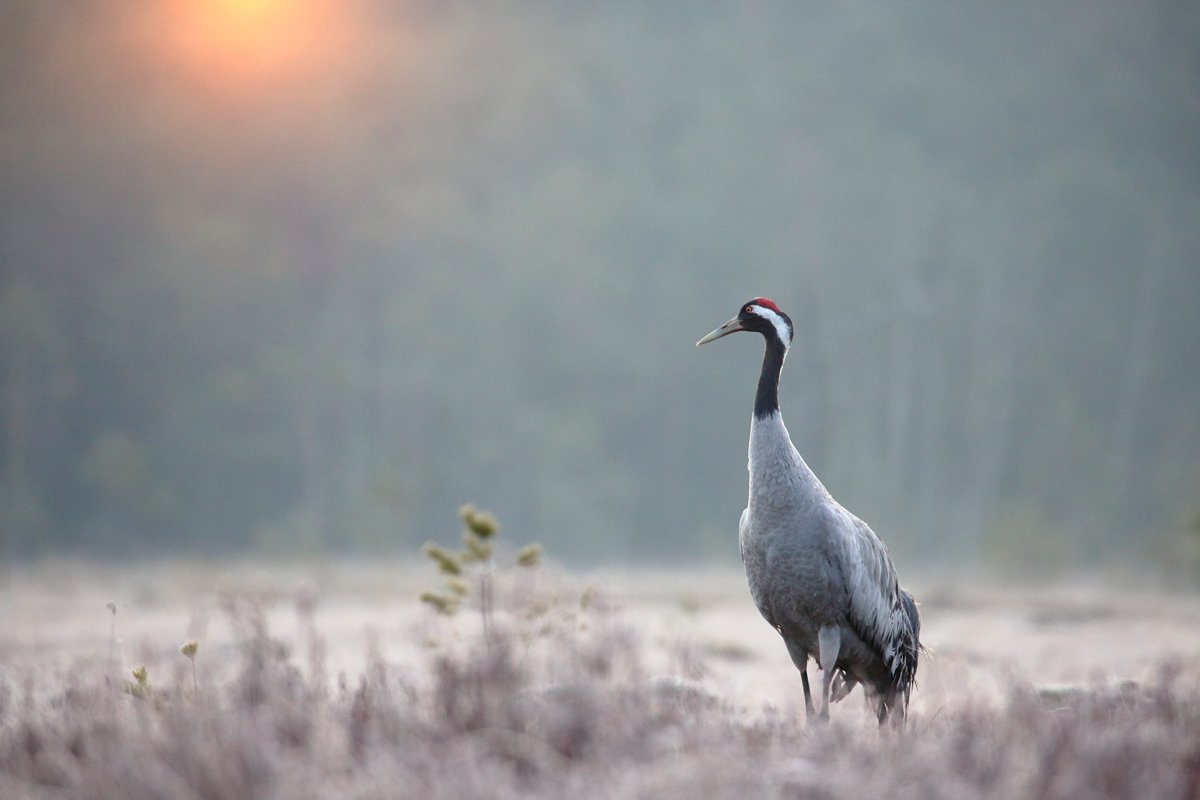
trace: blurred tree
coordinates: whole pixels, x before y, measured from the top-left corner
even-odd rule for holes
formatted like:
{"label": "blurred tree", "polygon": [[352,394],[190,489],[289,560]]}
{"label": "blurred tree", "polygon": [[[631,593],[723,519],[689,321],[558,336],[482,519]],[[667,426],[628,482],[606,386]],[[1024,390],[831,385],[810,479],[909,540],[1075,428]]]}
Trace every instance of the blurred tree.
{"label": "blurred tree", "polygon": [[6,556],[26,556],[46,546],[53,522],[46,506],[48,481],[53,475],[55,450],[60,440],[64,402],[75,384],[67,358],[68,344],[46,295],[28,281],[14,278],[0,288],[0,398],[2,421],[3,461],[0,470],[0,547]]}
{"label": "blurred tree", "polygon": [[129,432],[108,430],[101,433],[86,452],[80,463],[80,474],[85,485],[95,491],[99,498],[101,523],[109,530],[116,531],[119,538],[159,545],[155,539],[162,526],[175,520],[181,511],[177,495],[163,483],[145,448]]}

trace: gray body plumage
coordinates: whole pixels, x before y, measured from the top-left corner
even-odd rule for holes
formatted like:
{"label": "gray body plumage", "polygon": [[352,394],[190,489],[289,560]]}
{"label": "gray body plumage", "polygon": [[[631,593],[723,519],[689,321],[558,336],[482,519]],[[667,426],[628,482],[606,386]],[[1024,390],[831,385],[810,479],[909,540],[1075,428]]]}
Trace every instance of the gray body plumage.
{"label": "gray body plumage", "polygon": [[841,636],[834,670],[840,679],[833,692],[837,700],[860,682],[878,697],[880,718],[897,709],[903,714],[915,675],[920,625],[914,602],[900,587],[886,548],[868,526],[837,503],[800,457],[778,412],[752,420],[749,454],[750,497],[739,526],[739,542],[752,597],[762,616],[782,635],[798,668],[805,670],[808,655],[820,655],[819,631],[834,626]]}

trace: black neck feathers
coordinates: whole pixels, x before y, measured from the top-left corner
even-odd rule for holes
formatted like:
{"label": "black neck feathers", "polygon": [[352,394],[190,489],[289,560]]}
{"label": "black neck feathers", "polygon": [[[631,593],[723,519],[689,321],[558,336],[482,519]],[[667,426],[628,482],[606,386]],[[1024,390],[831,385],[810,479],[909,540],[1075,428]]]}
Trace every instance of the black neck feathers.
{"label": "black neck feathers", "polygon": [[778,337],[765,333],[766,347],[754,405],[754,417],[763,418],[779,411],[778,398],[778,387],[781,370],[786,353],[786,349]]}

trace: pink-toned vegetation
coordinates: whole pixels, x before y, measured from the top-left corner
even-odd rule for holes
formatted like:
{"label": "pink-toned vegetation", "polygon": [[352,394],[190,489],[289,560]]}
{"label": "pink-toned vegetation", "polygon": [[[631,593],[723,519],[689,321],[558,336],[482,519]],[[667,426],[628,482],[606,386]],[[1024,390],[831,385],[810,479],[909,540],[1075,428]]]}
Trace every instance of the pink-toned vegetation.
{"label": "pink-toned vegetation", "polygon": [[[413,599],[430,577],[427,565],[232,571],[181,565],[118,571],[61,566],[8,575],[0,589],[0,797],[9,798],[460,798],[465,797],[710,798],[1107,798],[1200,796],[1200,611],[1195,599],[1080,588],[1027,592],[924,587],[926,638],[931,647],[904,731],[876,729],[857,692],[838,706],[828,727],[809,727],[804,718],[798,679],[731,573],[571,577],[546,569],[497,574],[493,633],[485,637],[470,603],[452,617],[439,616]],[[195,638],[196,689],[189,659],[178,648]],[[115,642],[106,599],[115,602]]]}

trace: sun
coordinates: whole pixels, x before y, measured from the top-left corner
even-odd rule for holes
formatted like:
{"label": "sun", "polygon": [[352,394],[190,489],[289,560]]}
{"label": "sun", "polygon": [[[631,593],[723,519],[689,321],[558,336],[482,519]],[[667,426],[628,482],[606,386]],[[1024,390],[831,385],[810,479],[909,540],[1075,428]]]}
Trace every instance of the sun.
{"label": "sun", "polygon": [[250,84],[284,73],[300,70],[328,53],[334,26],[329,25],[333,4],[324,0],[163,0],[171,5],[172,28],[168,47],[206,84],[229,87]]}
{"label": "sun", "polygon": [[210,22],[217,22],[238,32],[251,31],[271,22],[282,13],[286,13],[288,4],[286,0],[207,0],[196,4],[197,12],[209,18]]}

